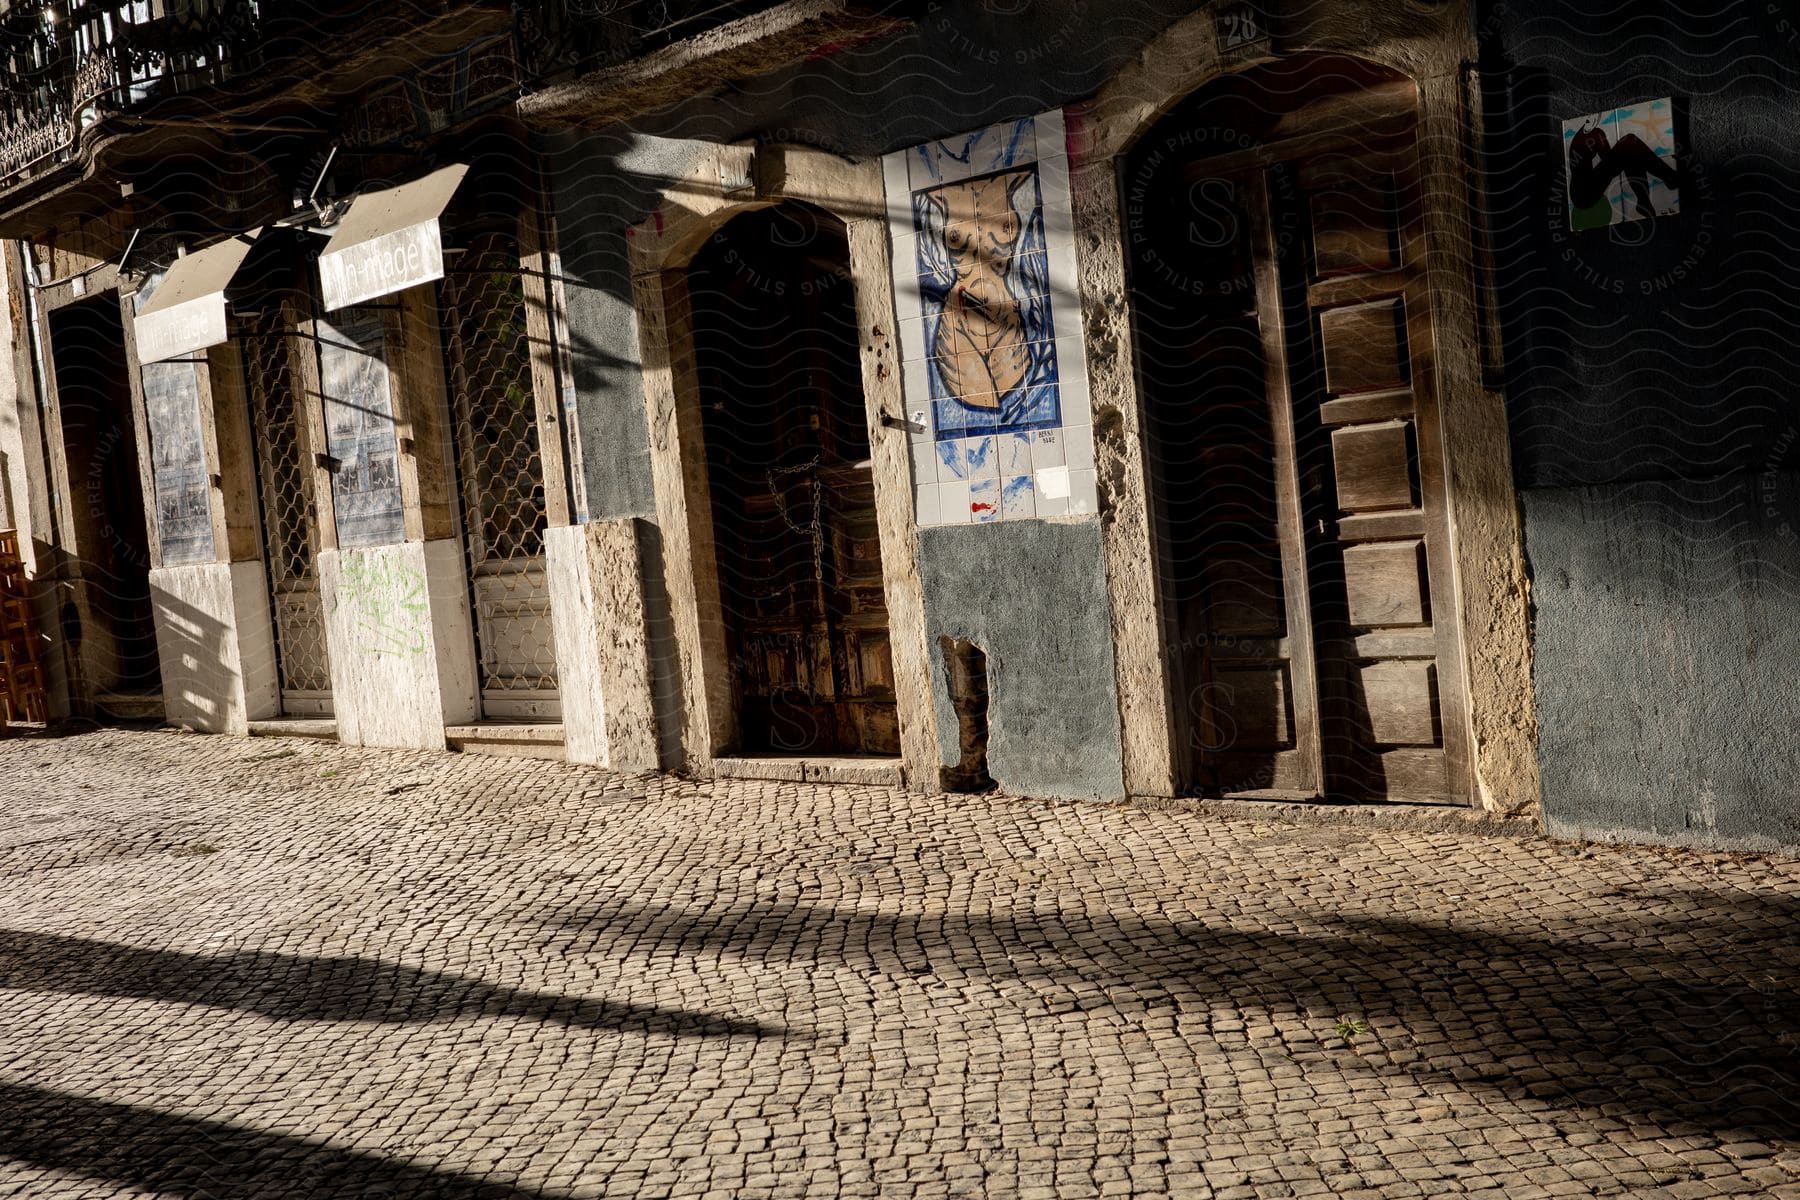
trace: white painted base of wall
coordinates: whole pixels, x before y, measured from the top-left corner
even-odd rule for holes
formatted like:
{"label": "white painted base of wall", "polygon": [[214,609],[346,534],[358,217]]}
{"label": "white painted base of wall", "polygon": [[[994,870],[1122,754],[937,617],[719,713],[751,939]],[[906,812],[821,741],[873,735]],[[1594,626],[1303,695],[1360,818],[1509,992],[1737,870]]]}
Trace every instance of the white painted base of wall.
{"label": "white painted base of wall", "polygon": [[565,753],[568,761],[606,766],[619,771],[645,771],[658,769],[655,708],[651,688],[640,556],[634,518],[547,529],[545,541],[547,574],[560,677]]}
{"label": "white painted base of wall", "polygon": [[318,561],[339,742],[350,745],[443,750],[446,726],[473,722],[479,714],[474,644],[462,550],[456,540],[444,540],[321,552]]}
{"label": "white painted base of wall", "polygon": [[149,577],[166,718],[204,732],[246,734],[249,721],[274,716],[279,710],[274,638],[262,563],[254,561],[166,566],[150,570]]}

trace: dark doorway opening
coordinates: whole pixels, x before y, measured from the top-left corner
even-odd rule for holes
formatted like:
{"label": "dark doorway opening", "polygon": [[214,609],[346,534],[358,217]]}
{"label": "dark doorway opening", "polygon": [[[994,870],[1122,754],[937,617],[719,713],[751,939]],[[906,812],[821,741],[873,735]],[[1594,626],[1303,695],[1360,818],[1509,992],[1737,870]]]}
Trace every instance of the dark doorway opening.
{"label": "dark doorway opening", "polygon": [[790,204],[741,215],[720,229],[692,263],[687,274],[721,598],[741,751],[750,752],[898,755],[899,740],[868,435],[846,235],[841,222],[811,207]]}
{"label": "dark doorway opening", "polygon": [[121,313],[117,299],[110,294],[57,309],[48,319],[58,410],[67,469],[71,595],[62,607],[63,633],[78,663],[83,691],[100,717],[146,717],[160,700],[161,684],[149,580],[151,562]]}

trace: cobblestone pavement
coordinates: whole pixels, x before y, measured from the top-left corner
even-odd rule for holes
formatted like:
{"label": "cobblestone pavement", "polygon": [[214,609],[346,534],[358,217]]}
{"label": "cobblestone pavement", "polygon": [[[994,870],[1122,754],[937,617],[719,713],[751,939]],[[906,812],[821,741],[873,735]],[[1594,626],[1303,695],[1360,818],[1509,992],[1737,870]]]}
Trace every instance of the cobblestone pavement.
{"label": "cobblestone pavement", "polygon": [[1800,1196],[1800,1070],[1795,1043],[1800,863],[1470,836],[1327,828],[1108,806],[908,795],[885,789],[635,779],[543,762],[347,749],[312,743],[106,732],[0,742],[0,1196],[49,1197],[707,1197],[1446,1196]]}

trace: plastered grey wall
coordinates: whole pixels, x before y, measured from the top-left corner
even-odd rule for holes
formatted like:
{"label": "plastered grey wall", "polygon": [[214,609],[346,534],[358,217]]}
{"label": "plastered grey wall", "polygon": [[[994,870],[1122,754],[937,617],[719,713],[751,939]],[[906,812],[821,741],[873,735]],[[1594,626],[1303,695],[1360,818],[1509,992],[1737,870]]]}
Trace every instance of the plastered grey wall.
{"label": "plastered grey wall", "polygon": [[704,143],[621,133],[598,136],[554,138],[548,146],[564,281],[566,325],[576,402],[587,519],[595,522],[639,517],[645,522],[641,547],[647,641],[659,753],[664,763],[680,763],[682,684],[670,602],[663,583],[663,559],[654,498],[642,363],[631,283],[628,230],[658,206],[671,181],[683,177]]}
{"label": "plastered grey wall", "polygon": [[933,691],[943,766],[954,766],[960,761],[959,734],[938,637],[971,640],[985,652],[988,672],[988,771],[1005,792],[1026,795],[1115,798],[1123,796],[1123,771],[1111,628],[1098,520],[1022,521],[922,529],[920,565],[934,666]]}
{"label": "plastered grey wall", "polygon": [[[564,269],[589,514],[595,519],[636,516],[654,519],[639,346],[629,280],[626,229],[646,218],[707,145],[749,140],[810,145],[859,160],[1087,98],[1154,34],[1198,5],[1182,0],[1123,0],[1101,7],[1082,0],[1046,0],[1010,16],[982,3],[935,4],[907,31],[764,76],[634,122],[630,132],[546,138]],[[919,559],[933,656],[939,636],[970,637],[984,646],[995,675],[989,769],[1010,791],[1057,796],[1118,796],[1123,790],[1116,687],[1099,525],[1008,522],[1001,526],[924,530]],[[666,602],[647,596],[660,704],[679,704]],[[935,681],[948,763],[955,763],[955,723],[941,671]]]}
{"label": "plastered grey wall", "polygon": [[[1656,0],[1624,9],[1569,5],[1559,0],[1491,0],[1479,14],[1487,122],[1484,179],[1498,274],[1506,388],[1534,606],[1534,667],[1545,822],[1553,831],[1718,847],[1799,846],[1792,731],[1800,725],[1800,642],[1795,638],[1800,572],[1793,531],[1800,526],[1800,409],[1794,388],[1800,300],[1791,265],[1800,249],[1800,147],[1790,135],[1800,93],[1800,31],[1781,5],[1724,5],[1698,21],[1692,8]],[[1674,97],[1686,143],[1680,214],[1584,232],[1569,231],[1561,131],[1563,120],[1663,96]]]}
{"label": "plastered grey wall", "polygon": [[626,231],[659,203],[664,186],[696,152],[679,142],[621,134],[580,138],[564,135],[549,140],[545,148],[551,167],[566,306],[565,336],[569,345],[589,519],[598,520],[653,516],[654,508],[640,355],[631,290]]}
{"label": "plastered grey wall", "polygon": [[1800,690],[1800,476],[1754,474],[1694,483],[1646,482],[1615,487],[1535,490],[1525,501],[1536,581],[1542,764],[1547,826],[1558,835],[1756,849],[1800,845],[1800,746],[1794,739]]}

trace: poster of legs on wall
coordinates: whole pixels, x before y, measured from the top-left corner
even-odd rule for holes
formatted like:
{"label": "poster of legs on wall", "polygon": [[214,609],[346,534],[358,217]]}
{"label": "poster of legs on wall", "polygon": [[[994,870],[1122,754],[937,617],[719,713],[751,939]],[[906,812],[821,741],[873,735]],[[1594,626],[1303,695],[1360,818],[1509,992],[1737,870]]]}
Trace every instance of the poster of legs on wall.
{"label": "poster of legs on wall", "polygon": [[1568,119],[1563,125],[1571,229],[1585,230],[1679,213],[1680,193],[1676,154],[1675,105],[1671,98],[1661,98]]}

